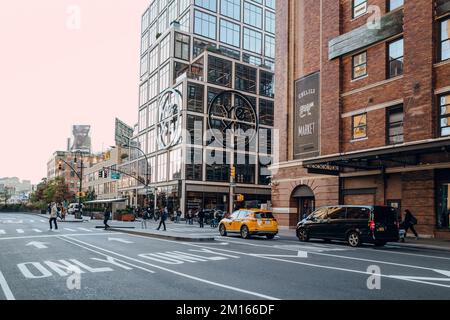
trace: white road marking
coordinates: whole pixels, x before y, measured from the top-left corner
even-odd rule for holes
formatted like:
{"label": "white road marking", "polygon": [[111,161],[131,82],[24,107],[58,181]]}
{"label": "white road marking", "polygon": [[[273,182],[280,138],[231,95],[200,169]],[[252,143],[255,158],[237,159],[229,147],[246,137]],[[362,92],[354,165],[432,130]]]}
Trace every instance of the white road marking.
{"label": "white road marking", "polygon": [[2,272],[0,270],[0,286],[7,300],[15,300],[15,298],[4,276]]}
{"label": "white road marking", "polygon": [[[57,234],[52,234],[54,235],[49,234],[48,235],[44,235],[28,236],[20,236],[10,237],[0,238],[0,240],[8,240],[27,239],[46,238],[58,237],[61,235]],[[102,236],[109,235],[106,233],[92,233],[86,234],[81,233],[77,234],[71,234],[71,236]],[[119,234],[124,234],[122,233],[116,233]]]}
{"label": "white road marking", "polygon": [[16,229],[17,233],[23,234],[24,232],[24,230],[22,229]]}
{"label": "white road marking", "polygon": [[270,296],[251,291],[242,289],[228,285],[226,285],[189,275],[185,273],[179,272],[163,267],[156,265],[130,257],[122,255],[112,251],[95,246],[77,239],[73,239],[68,236],[61,236],[61,238],[67,238],[90,247],[115,255],[119,256],[123,258],[143,264],[168,272],[175,274],[179,276],[183,277],[200,282],[206,283],[215,286],[247,294],[270,300],[279,300],[281,299]]}
{"label": "white road marking", "polygon": [[75,232],[76,230],[69,228],[63,228],[68,231]]}
{"label": "white road marking", "polygon": [[32,230],[38,233],[42,233],[42,231],[38,229],[34,229]]}
{"label": "white road marking", "polygon": [[35,241],[33,241],[28,243],[27,242],[26,246],[33,246],[37,248],[38,249],[44,249],[49,248],[46,245],[47,243]]}
{"label": "white road marking", "polygon": [[88,232],[92,232],[92,230],[86,228],[78,227],[77,229]]}
{"label": "white road marking", "polygon": [[123,243],[127,244],[131,244],[134,243],[134,242],[119,238],[110,238],[109,236],[108,241],[114,241]]}
{"label": "white road marking", "polygon": [[6,234],[6,232],[4,230],[0,229],[0,234]]}
{"label": "white road marking", "polygon": [[30,223],[34,223],[36,221],[32,220],[29,220]]}
{"label": "white road marking", "polygon": [[47,222],[45,220],[41,219],[38,221],[45,223],[43,222]]}

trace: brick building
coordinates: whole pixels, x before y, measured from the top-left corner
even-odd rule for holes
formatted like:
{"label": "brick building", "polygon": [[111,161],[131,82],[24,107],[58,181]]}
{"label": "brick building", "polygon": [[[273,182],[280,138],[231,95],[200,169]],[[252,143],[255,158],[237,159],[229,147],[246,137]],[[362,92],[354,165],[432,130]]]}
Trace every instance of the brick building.
{"label": "brick building", "polygon": [[450,0],[302,0],[287,0],[277,2],[276,77],[275,127],[280,129],[279,162],[273,166],[272,197],[274,210],[283,226],[295,226],[300,217],[317,207],[328,204],[389,204],[402,210],[409,208],[418,218],[417,230],[421,236],[450,237],[450,200],[448,196],[450,187],[450,74]]}

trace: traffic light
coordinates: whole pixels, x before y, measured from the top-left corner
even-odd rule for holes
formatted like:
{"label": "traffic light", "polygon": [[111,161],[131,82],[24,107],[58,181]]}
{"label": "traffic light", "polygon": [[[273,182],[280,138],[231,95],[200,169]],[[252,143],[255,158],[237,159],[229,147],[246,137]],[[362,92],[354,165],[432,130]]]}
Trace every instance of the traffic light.
{"label": "traffic light", "polygon": [[104,178],[108,178],[108,171],[106,170],[104,170],[103,175]]}
{"label": "traffic light", "polygon": [[103,178],[103,172],[101,169],[98,173],[98,178]]}
{"label": "traffic light", "polygon": [[237,202],[243,202],[244,200],[244,195],[240,194],[237,194]]}
{"label": "traffic light", "polygon": [[62,161],[59,161],[58,164],[58,170],[62,170]]}
{"label": "traffic light", "polygon": [[236,168],[233,166],[231,166],[231,173],[230,174],[233,179],[236,177]]}

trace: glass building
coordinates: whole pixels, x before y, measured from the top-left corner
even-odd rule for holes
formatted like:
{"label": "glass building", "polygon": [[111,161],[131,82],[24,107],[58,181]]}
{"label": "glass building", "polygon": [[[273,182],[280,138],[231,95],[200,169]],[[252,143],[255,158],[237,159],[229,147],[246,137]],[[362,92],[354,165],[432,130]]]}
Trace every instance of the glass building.
{"label": "glass building", "polygon": [[[182,213],[200,208],[217,208],[229,211],[234,195],[243,194],[245,201],[258,201],[259,205],[270,201],[270,173],[267,168],[272,161],[274,114],[275,7],[275,0],[154,0],[142,16],[140,67],[139,107],[138,122],[132,140],[142,150],[132,149],[128,160],[121,169],[144,179],[147,173],[151,188],[146,191],[143,185],[132,178],[124,176],[118,189],[130,197],[132,205],[148,204],[159,207],[167,205],[170,211],[180,207]],[[231,171],[235,171],[235,179],[231,179]]]}

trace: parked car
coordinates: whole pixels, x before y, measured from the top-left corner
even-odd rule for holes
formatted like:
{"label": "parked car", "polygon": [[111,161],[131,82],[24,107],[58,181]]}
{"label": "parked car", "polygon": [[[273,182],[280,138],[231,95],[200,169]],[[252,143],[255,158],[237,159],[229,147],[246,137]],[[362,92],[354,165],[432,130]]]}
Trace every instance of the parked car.
{"label": "parked car", "polygon": [[399,223],[396,209],[388,206],[328,206],[320,208],[298,223],[296,229],[298,237],[300,241],[307,241],[312,238],[328,240],[342,240],[347,241],[350,246],[356,247],[364,243],[371,243],[377,246],[383,246],[388,242],[397,242],[399,239]]}
{"label": "parked car", "polygon": [[[69,203],[68,209],[68,213],[70,214],[74,214],[79,211],[80,205],[77,203],[71,203],[70,205]],[[81,211],[80,209],[81,213],[83,211],[83,207],[84,207],[82,203],[81,205]]]}
{"label": "parked car", "polygon": [[254,235],[258,235],[265,236],[269,239],[273,239],[278,232],[278,225],[277,221],[272,214],[272,212],[259,209],[240,209],[231,214],[231,216],[222,219],[219,224],[219,231],[221,236],[226,236],[233,233],[240,234],[242,238],[246,239]]}

